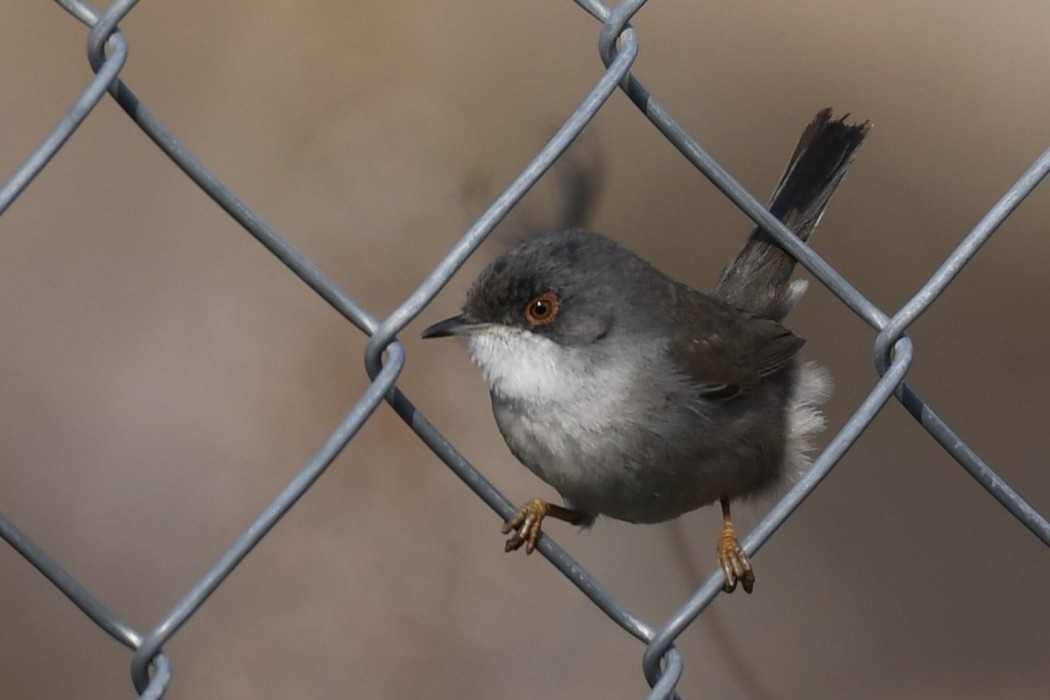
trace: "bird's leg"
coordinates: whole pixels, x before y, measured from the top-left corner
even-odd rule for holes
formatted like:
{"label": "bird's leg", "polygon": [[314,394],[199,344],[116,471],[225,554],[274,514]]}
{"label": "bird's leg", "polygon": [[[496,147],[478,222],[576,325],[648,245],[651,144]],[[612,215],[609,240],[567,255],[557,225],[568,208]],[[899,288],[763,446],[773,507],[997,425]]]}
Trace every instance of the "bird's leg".
{"label": "bird's leg", "polygon": [[510,552],[519,549],[524,543],[526,547],[526,554],[531,554],[535,547],[540,534],[542,521],[546,516],[554,517],[574,525],[584,525],[588,520],[584,514],[569,508],[546,502],[535,497],[529,501],[509,520],[502,527],[502,534],[515,533],[505,542],[505,551]]}
{"label": "bird's leg", "polygon": [[718,559],[726,578],[726,582],[723,588],[725,592],[730,593],[734,591],[738,581],[742,584],[744,591],[749,594],[752,592],[755,579],[751,564],[738,539],[731,518],[729,499],[724,497],[720,500],[723,518],[723,530],[717,544]]}

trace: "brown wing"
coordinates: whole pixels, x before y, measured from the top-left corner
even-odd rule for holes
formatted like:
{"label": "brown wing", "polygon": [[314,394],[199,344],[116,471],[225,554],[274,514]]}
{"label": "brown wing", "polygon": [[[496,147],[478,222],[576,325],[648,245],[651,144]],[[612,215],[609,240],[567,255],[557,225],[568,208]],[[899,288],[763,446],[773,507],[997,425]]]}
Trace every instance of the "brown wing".
{"label": "brown wing", "polygon": [[701,395],[708,399],[727,398],[754,391],[763,380],[788,366],[806,341],[778,323],[751,315],[688,288],[678,287],[671,299],[669,320],[678,333],[672,348],[672,357],[681,370],[695,382]]}

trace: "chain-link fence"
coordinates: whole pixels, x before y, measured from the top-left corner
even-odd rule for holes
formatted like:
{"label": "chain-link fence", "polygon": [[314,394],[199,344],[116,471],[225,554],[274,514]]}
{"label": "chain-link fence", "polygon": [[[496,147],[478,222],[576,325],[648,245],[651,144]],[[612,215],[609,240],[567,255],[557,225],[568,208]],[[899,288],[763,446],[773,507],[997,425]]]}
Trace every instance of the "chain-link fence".
{"label": "chain-link fence", "polygon": [[[631,72],[639,49],[639,33],[628,23],[646,2],[639,0],[624,2],[614,8],[584,0],[576,2],[600,23],[599,52],[606,71],[577,109],[521,173],[393,312],[381,318],[347,293],[245,203],[185,147],[137,97],[120,77],[128,59],[128,41],[117,27],[138,2],[130,0],[117,1],[101,13],[80,2],[58,0],[61,7],[89,27],[88,56],[95,77],[49,135],[0,190],[0,213],[4,213],[109,94],[159,149],[227,213],[358,330],[369,337],[364,361],[371,384],[312,458],[167,614],[146,629],[134,628],[105,606],[53,556],[36,544],[9,519],[0,514],[0,535],[103,631],[133,651],[132,681],[141,698],[162,697],[174,677],[165,646],[307,491],[385,401],[414,432],[499,518],[509,518],[516,508],[423,415],[397,385],[407,358],[397,335],[424,310],[491,232],[563,154],[614,94],[621,90],[672,145],[742,211],[775,235],[792,254],[847,307],[877,332],[873,354],[880,379],[800,480],[747,535],[743,547],[752,554],[759,550],[841,459],[894,396],[939,445],[1004,507],[1044,543],[1050,545],[1050,524],[999,477],[905,381],[916,350],[905,332],[935,301],[993,233],[1050,170],[1050,150],[1044,152],[950,254],[936,273],[895,313],[883,312],[810,248],[797,242],[773,216],[683,129]],[[672,697],[683,672],[683,659],[674,643],[704,611],[721,591],[722,573],[715,571],[664,624],[655,624],[640,618],[550,537],[542,537],[537,549],[571,582],[624,631],[645,643],[643,670],[653,698]]]}

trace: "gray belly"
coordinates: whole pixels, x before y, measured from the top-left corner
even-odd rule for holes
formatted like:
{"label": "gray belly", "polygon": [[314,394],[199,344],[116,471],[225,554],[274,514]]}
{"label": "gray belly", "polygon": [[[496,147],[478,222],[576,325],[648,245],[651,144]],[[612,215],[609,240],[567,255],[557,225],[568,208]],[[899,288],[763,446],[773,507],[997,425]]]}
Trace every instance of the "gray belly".
{"label": "gray belly", "polygon": [[591,516],[604,515],[629,522],[648,523],[664,521],[711,503],[724,496],[734,498],[759,490],[776,479],[782,459],[783,435],[762,435],[748,422],[754,419],[754,411],[717,411],[718,417],[730,420],[732,425],[717,424],[694,404],[686,407],[670,402],[638,414],[615,413],[598,418],[585,406],[545,410],[493,396],[493,410],[499,428],[513,455],[539,477],[556,489],[570,506]]}

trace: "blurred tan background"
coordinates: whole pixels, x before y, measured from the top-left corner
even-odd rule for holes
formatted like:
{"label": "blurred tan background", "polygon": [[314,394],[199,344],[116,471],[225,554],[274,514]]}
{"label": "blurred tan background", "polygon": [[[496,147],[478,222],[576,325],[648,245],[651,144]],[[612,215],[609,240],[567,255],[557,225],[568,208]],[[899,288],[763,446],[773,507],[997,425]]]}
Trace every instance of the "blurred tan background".
{"label": "blurred tan background", "polygon": [[[0,508],[123,619],[145,631],[164,615],[304,463],[361,394],[363,339],[210,202],[107,99],[0,223]],[[473,177],[504,187],[599,78],[598,24],[569,2],[142,3],[123,24],[131,45],[125,80],[195,154],[363,304],[380,316],[397,306],[469,225],[478,208],[462,194]],[[174,668],[172,698],[643,698],[642,645],[622,633],[540,557],[504,556],[498,521],[384,406],[329,471],[167,646]],[[678,2],[653,0],[634,21],[642,39],[636,74],[700,141],[761,198],[771,190],[804,124],[824,105],[873,121],[875,129],[813,241],[820,252],[887,312],[904,302],[1049,142],[1050,7],[1041,2]],[[1046,548],[981,489],[893,402],[827,480],[758,555],[756,593],[722,598],[679,641],[686,664],[680,691],[689,698],[1046,698],[1050,681],[1050,558]],[[1038,509],[1050,513],[1050,477],[1045,452],[1050,383],[1046,369],[1050,195],[1038,189],[911,332],[917,347],[910,381],[957,431]],[[741,243],[749,224],[617,94],[593,125],[604,153],[606,187],[593,223],[682,280],[707,288]],[[0,698],[131,697],[128,652],[96,628],[11,549],[0,545]],[[0,33],[0,175],[9,176],[88,82],[84,28],[51,3],[11,6]],[[490,242],[403,337],[410,362],[400,384],[428,416],[514,501],[552,493],[512,459],[495,430],[482,381],[457,343],[422,344],[417,331],[456,310],[474,273],[500,246]],[[589,533],[554,524],[553,536],[627,604],[656,625],[668,617],[712,566],[718,514],[706,509],[669,526],[639,527],[601,520]],[[832,432],[840,427],[874,383],[872,332],[816,284],[790,322],[838,382],[828,413]],[[687,543],[689,560],[674,547],[674,527]],[[755,507],[741,517],[746,528],[763,512]]]}

